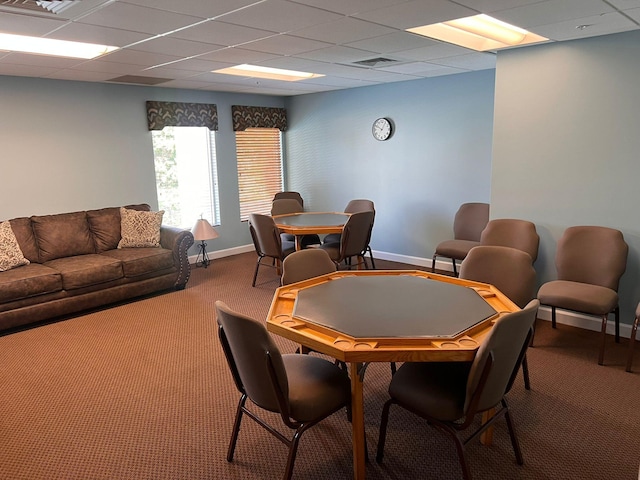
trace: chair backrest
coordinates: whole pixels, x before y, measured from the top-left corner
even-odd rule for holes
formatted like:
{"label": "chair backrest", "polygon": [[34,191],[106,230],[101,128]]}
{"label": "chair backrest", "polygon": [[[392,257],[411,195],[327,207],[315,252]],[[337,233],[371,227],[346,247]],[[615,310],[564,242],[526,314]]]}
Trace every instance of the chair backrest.
{"label": "chair backrest", "polygon": [[483,245],[492,245],[512,247],[524,251],[530,255],[532,263],[537,259],[539,243],[539,237],[536,230],[535,224],[529,221],[517,219],[495,219],[489,221],[486,227],[482,232],[480,242]]}
{"label": "chair backrest", "polygon": [[286,285],[329,273],[335,272],[337,268],[329,255],[325,250],[314,248],[310,248],[294,252],[287,256],[283,262],[282,285]]}
{"label": "chair backrest", "polygon": [[[241,393],[246,393],[250,400],[260,407],[270,411],[282,413],[276,389],[283,393],[281,398],[288,399],[288,384],[287,375],[282,358],[277,346],[270,336],[263,324],[251,318],[233,311],[224,302],[216,301],[215,306],[219,328],[219,336],[236,386]],[[272,381],[271,367],[275,372],[276,384]]]}
{"label": "chair backrest", "polygon": [[559,280],[566,280],[598,285],[617,291],[620,278],[626,269],[628,247],[620,231],[615,229],[597,226],[574,226],[566,229],[558,243],[556,257],[556,267]]}
{"label": "chair backrest", "polygon": [[302,204],[297,200],[288,198],[290,199],[282,198],[284,199],[276,199],[272,202],[271,215],[283,215],[287,214],[303,212],[304,210]]}
{"label": "chair backrest", "polygon": [[471,249],[462,263],[460,269],[460,278],[492,284],[513,301],[518,307],[523,308],[536,296],[536,272],[531,262],[530,256],[523,251],[509,247],[497,246],[478,246]]}
{"label": "chair backrest", "polygon": [[253,213],[249,217],[249,226],[257,253],[269,257],[282,259],[283,255],[282,246],[280,232],[271,216]]}
{"label": "chair backrest", "polygon": [[375,211],[374,202],[370,200],[366,199],[355,199],[350,201],[347,205],[344,210],[345,213],[355,213],[363,211]]}
{"label": "chair backrest", "polygon": [[458,240],[480,241],[480,237],[489,220],[489,204],[473,202],[471,203],[465,203],[461,205],[455,215],[453,228],[454,232],[454,238]]}
{"label": "chair backrest", "polygon": [[304,202],[302,197],[300,193],[295,191],[282,191],[275,194],[273,200],[284,199],[292,199],[297,200],[300,205],[304,206]]}
{"label": "chair backrest", "polygon": [[[497,321],[479,348],[473,361],[467,383],[467,391],[464,409],[466,413],[482,412],[496,406],[510,389],[521,363],[533,331],[533,327],[540,302],[536,299],[531,301],[524,309],[504,316]],[[488,361],[492,362],[485,380],[481,382]]]}
{"label": "chair backrest", "polygon": [[364,211],[351,214],[344,226],[340,242],[340,258],[343,259],[362,254],[366,249],[370,238],[371,230],[373,224],[375,213],[374,211]]}

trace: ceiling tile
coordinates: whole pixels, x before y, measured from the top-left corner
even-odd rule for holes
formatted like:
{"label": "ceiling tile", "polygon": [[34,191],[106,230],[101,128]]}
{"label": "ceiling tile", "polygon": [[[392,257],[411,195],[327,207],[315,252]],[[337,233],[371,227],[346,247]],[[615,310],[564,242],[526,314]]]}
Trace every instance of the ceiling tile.
{"label": "ceiling tile", "polygon": [[237,64],[261,62],[275,57],[277,56],[269,53],[260,52],[238,48],[230,47],[210,53],[202,55],[196,58],[212,61],[227,62]]}
{"label": "ceiling tile", "polygon": [[140,6],[149,7],[166,11],[204,18],[212,18],[241,8],[256,2],[258,0],[191,0],[187,1],[165,0],[120,0],[124,3],[128,3]]}
{"label": "ceiling tile", "polygon": [[640,8],[640,0],[609,0],[609,4],[610,3],[615,7],[619,9],[624,10],[635,8]]}
{"label": "ceiling tile", "polygon": [[406,2],[408,0],[352,0],[348,1],[340,0],[294,0],[298,3],[301,3],[310,6],[312,6],[347,15],[352,15],[395,5]]}
{"label": "ceiling tile", "polygon": [[110,62],[115,62],[139,66],[141,68],[168,63],[180,59],[180,57],[161,54],[149,52],[145,52],[132,49],[122,49],[101,57],[101,59]]}
{"label": "ceiling tile", "polygon": [[67,80],[91,82],[104,82],[113,77],[113,74],[108,72],[103,72],[83,71],[72,69],[64,69],[60,70],[57,70],[48,75],[47,78],[63,80]]}
{"label": "ceiling tile", "polygon": [[0,30],[4,33],[9,33],[21,35],[38,36],[42,36],[62,26],[66,23],[64,20],[36,17],[0,12]]}
{"label": "ceiling tile", "polygon": [[105,7],[80,19],[79,23],[116,28],[138,32],[153,34],[165,33],[174,30],[202,21],[200,18],[167,12],[151,8],[146,8],[135,5],[124,3],[112,3]]}
{"label": "ceiling tile", "polygon": [[[535,27],[536,33],[551,39],[558,41],[583,38],[610,33],[626,31],[637,28],[637,25],[620,13],[615,12],[606,14],[589,17],[580,18],[552,24]],[[585,26],[585,28],[578,28],[578,26]]]}
{"label": "ceiling tile", "polygon": [[499,19],[517,26],[524,28],[532,28],[540,25],[544,25],[556,23],[567,20],[589,16],[598,15],[614,11],[614,9],[601,0],[548,0],[525,6],[499,11],[494,16]]}
{"label": "ceiling tile", "polygon": [[376,54],[373,52],[369,52],[364,50],[341,46],[334,46],[332,47],[326,48],[303,53],[296,56],[303,58],[325,62],[340,63],[349,63],[364,60],[370,58]]}
{"label": "ceiling tile", "polygon": [[390,34],[346,44],[348,46],[379,53],[390,53],[399,52],[405,50],[418,48],[435,45],[439,42],[426,38],[426,37],[406,32],[396,32]]}
{"label": "ceiling tile", "polygon": [[395,32],[395,30],[390,28],[357,19],[345,17],[330,23],[325,23],[293,31],[292,34],[296,36],[336,44],[342,44],[370,38]]}
{"label": "ceiling tile", "polygon": [[56,68],[42,66],[26,65],[4,63],[4,61],[0,61],[0,75],[34,77],[46,77],[56,71]]}
{"label": "ceiling tile", "polygon": [[472,52],[468,49],[443,42],[438,42],[435,44],[430,46],[414,49],[402,51],[401,55],[403,58],[422,61],[427,61],[452,56],[466,54]]}
{"label": "ceiling tile", "polygon": [[150,38],[150,35],[137,32],[98,26],[69,22],[63,27],[48,35],[46,37],[64,40],[99,44],[122,47]]}
{"label": "ceiling tile", "polygon": [[131,48],[140,51],[170,55],[177,57],[188,57],[200,55],[225,48],[225,46],[206,43],[195,42],[176,38],[171,38],[162,36],[151,39],[135,45]]}
{"label": "ceiling tile", "polygon": [[222,21],[245,26],[264,29],[280,33],[287,33],[301,28],[337,20],[343,17],[341,15],[319,9],[281,0],[267,0],[218,18]]}
{"label": "ceiling tile", "polygon": [[269,53],[284,55],[293,55],[318,49],[330,47],[329,43],[292,36],[290,35],[282,34],[271,36],[271,37],[243,44],[242,47],[246,49]]}
{"label": "ceiling tile", "polygon": [[444,0],[431,0],[427,2],[423,0],[416,0],[389,7],[383,8],[360,14],[355,15],[355,17],[393,27],[403,29],[430,24],[467,16],[474,15],[475,11],[454,3]]}
{"label": "ceiling tile", "polygon": [[490,13],[505,9],[519,7],[536,3],[538,3],[542,0],[459,0],[457,3],[470,8],[476,10],[480,13]]}
{"label": "ceiling tile", "polygon": [[455,56],[434,60],[433,62],[441,65],[470,70],[482,70],[495,68],[496,64],[496,54],[477,52],[464,55]]}
{"label": "ceiling tile", "polygon": [[277,32],[271,32],[266,30],[247,27],[216,21],[208,21],[178,31],[168,36],[171,38],[178,38],[206,43],[217,44],[227,46],[235,46],[260,39],[267,38],[277,34]]}

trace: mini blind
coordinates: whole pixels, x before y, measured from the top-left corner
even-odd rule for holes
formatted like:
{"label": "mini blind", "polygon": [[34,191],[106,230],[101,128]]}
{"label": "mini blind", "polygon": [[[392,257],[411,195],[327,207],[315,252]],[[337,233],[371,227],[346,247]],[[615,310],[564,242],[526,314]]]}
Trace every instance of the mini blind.
{"label": "mini blind", "polygon": [[238,171],[240,214],[242,221],[248,220],[250,213],[270,214],[271,206],[274,195],[283,189],[282,170],[281,131],[276,128],[250,128],[243,131],[236,131],[236,143]]}

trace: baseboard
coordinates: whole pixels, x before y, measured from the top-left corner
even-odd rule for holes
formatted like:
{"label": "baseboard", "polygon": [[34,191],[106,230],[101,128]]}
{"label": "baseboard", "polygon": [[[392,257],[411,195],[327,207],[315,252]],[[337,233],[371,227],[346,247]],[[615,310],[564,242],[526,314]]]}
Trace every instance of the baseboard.
{"label": "baseboard", "polygon": [[[601,318],[586,315],[568,311],[556,310],[556,323],[589,330],[596,331],[601,331]],[[378,251],[372,251],[375,258],[429,268],[431,267],[432,260],[427,258],[410,256]],[[251,244],[232,248],[210,252],[207,254],[211,260],[254,251],[254,246]],[[435,265],[436,269],[444,271],[453,271],[451,259],[437,260]],[[543,306],[538,310],[538,320],[551,321],[551,308]],[[620,336],[626,338],[630,338],[631,328],[630,324],[620,323]],[[615,324],[613,320],[609,320],[607,326],[607,333],[613,335],[615,330]],[[189,261],[192,265],[196,260],[196,255],[189,256]]]}

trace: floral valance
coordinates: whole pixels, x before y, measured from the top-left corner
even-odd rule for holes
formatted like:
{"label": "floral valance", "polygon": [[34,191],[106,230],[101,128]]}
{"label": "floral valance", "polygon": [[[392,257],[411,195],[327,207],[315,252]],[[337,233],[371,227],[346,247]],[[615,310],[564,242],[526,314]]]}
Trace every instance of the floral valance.
{"label": "floral valance", "polygon": [[217,108],[215,104],[184,103],[178,102],[170,102],[146,101],[148,128],[150,130],[161,130],[166,126],[203,126],[208,128],[213,131],[218,131],[218,121]]}
{"label": "floral valance", "polygon": [[287,122],[286,109],[282,108],[268,107],[240,106],[232,105],[233,131],[242,131],[248,128],[277,128],[282,131],[287,130]]}

